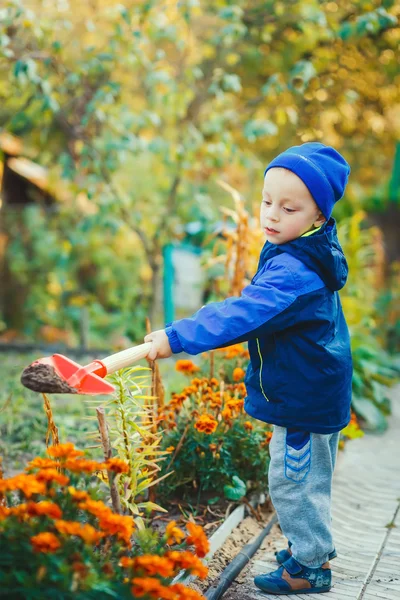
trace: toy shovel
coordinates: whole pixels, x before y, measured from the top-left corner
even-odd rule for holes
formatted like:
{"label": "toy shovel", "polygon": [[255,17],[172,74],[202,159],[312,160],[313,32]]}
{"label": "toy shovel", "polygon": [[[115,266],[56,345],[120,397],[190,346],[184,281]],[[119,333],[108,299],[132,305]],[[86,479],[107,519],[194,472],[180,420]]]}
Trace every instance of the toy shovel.
{"label": "toy shovel", "polygon": [[132,364],[137,361],[146,357],[152,346],[151,342],[127,349],[111,355],[101,360],[94,360],[85,367],[60,354],[56,354],[36,360],[22,371],[21,383],[26,387],[34,391],[51,393],[98,394],[109,394],[115,391],[114,386],[104,380],[106,376]]}

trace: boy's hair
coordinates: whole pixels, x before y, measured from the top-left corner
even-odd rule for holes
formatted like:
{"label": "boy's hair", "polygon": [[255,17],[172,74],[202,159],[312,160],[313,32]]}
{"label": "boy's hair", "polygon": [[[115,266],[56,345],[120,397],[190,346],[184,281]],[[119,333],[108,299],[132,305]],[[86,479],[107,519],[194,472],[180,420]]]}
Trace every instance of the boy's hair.
{"label": "boy's hair", "polygon": [[333,148],[317,142],[308,142],[298,146],[294,146],[289,148],[272,160],[265,170],[264,176],[269,169],[279,167],[287,169],[293,172],[302,180],[309,190],[315,202],[327,220],[330,218],[334,205],[343,196],[350,172],[350,167],[341,154]]}

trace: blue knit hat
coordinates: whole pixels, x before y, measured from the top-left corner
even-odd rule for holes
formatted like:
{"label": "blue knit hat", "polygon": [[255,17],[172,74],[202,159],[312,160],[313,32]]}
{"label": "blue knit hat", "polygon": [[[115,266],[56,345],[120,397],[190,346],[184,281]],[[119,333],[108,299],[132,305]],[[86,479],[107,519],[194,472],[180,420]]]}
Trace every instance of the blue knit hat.
{"label": "blue knit hat", "polygon": [[267,167],[263,175],[270,169],[276,167],[281,167],[292,171],[304,182],[322,213],[328,221],[335,203],[343,196],[350,172],[350,167],[342,155],[333,148],[317,142],[309,142],[298,146],[293,146],[277,156]]}

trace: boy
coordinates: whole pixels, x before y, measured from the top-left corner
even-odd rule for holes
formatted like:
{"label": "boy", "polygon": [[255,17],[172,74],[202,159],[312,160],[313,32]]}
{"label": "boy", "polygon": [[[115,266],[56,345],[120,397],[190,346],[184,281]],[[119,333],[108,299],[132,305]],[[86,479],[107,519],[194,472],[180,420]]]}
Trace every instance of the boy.
{"label": "boy", "polygon": [[270,445],[269,490],[283,532],[289,541],[289,547],[275,555],[280,566],[276,571],[255,577],[255,586],[272,595],[328,592],[332,584],[329,560],[336,556],[331,533],[331,487],[340,431],[350,420],[352,366],[349,335],[338,293],[347,280],[347,264],[337,238],[335,220],[330,216],[334,205],[343,195],[351,169],[344,158],[333,148],[314,142],[290,148],[276,157],[268,166],[265,172],[260,218],[267,240],[262,250],[256,275],[240,296],[204,306],[191,317],[177,321],[145,337],[145,341],[154,342],[148,358],[163,358],[182,351],[194,354],[248,340],[250,360],[245,379],[247,391],[245,410],[250,416],[275,425]]}

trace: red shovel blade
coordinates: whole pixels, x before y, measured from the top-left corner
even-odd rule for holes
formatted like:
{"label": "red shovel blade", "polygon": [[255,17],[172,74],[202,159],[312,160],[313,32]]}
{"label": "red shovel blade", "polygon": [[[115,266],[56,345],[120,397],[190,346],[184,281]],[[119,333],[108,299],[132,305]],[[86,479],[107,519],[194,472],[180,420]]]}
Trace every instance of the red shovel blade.
{"label": "red shovel blade", "polygon": [[[60,354],[54,354],[54,356],[43,359],[54,368],[58,375],[68,383],[81,394],[97,395],[98,394],[109,394],[115,391],[115,387],[100,377],[94,372],[90,372],[91,369],[105,374],[100,361],[95,361],[86,367],[84,367],[70,359]],[[76,377],[78,371],[81,371],[80,376]]]}

